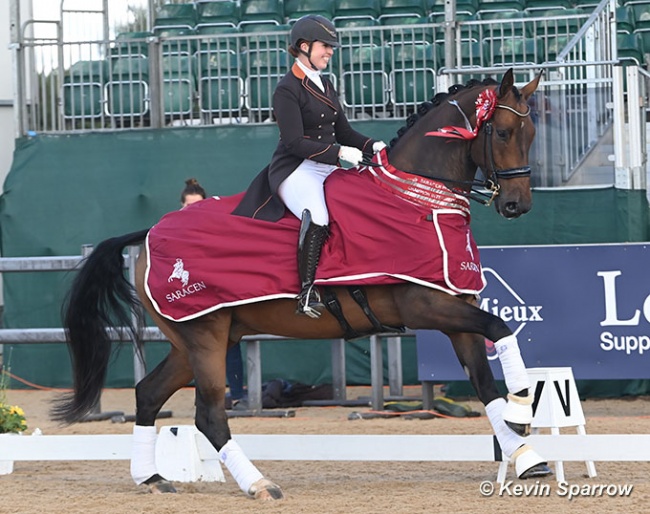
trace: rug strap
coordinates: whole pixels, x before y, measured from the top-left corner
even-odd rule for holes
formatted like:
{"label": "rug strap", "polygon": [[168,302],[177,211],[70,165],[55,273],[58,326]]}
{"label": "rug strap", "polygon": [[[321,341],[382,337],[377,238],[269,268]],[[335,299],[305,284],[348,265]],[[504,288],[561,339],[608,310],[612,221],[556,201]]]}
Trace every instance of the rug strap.
{"label": "rug strap", "polygon": [[386,326],[382,324],[371,309],[364,291],[360,286],[349,286],[348,291],[351,296],[361,308],[367,317],[371,322],[374,328],[377,333],[390,332],[399,332],[401,333],[405,332],[405,326],[395,327]]}
{"label": "rug strap", "polygon": [[321,289],[322,295],[322,300],[328,310],[337,320],[341,326],[344,332],[344,339],[349,340],[361,337],[364,335],[353,329],[345,317],[338,298],[332,289],[328,287],[325,287]]}

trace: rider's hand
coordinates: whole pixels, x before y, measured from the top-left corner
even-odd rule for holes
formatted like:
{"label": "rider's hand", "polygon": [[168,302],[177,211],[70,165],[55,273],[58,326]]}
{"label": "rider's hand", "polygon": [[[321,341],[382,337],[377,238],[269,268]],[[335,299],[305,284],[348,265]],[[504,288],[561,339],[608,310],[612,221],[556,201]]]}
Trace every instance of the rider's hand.
{"label": "rider's hand", "polygon": [[378,153],[382,150],[387,147],[386,143],[385,143],[382,141],[378,141],[374,143],[372,147],[373,153],[374,154]]}
{"label": "rider's hand", "polygon": [[339,153],[339,157],[349,163],[353,166],[357,166],[363,159],[363,155],[362,151],[356,148],[352,147],[345,146],[341,146]]}

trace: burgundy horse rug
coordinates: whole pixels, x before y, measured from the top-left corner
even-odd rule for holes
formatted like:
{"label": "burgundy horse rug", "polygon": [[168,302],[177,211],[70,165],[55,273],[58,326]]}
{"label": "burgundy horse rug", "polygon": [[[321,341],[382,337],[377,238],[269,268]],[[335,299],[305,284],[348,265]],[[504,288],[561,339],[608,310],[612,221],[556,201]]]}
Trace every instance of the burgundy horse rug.
{"label": "burgundy horse rug", "polygon": [[[441,290],[451,294],[478,294],[485,286],[478,250],[470,230],[469,200],[438,181],[397,170],[388,163],[384,150],[373,158],[378,165],[335,170],[324,183],[330,218],[330,234],[323,248],[315,283],[320,286],[381,285],[409,282]],[[146,282],[147,293],[160,315],[175,321],[185,321],[221,308],[280,298],[295,298],[300,290],[297,265],[297,249],[300,221],[288,211],[279,222],[268,222],[230,214],[242,199],[241,193],[233,196],[209,198],[164,216],[149,232],[146,242],[148,251]]]}

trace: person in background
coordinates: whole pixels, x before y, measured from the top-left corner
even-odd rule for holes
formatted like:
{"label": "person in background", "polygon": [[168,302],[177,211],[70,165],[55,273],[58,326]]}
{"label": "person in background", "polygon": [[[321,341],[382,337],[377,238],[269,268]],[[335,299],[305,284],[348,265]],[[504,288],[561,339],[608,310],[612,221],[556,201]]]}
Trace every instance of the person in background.
{"label": "person in background", "polygon": [[297,20],[291,28],[289,53],[296,59],[292,68],[277,84],[273,98],[273,111],[280,133],[280,139],[270,164],[254,179],[233,214],[269,221],[277,221],[284,216],[286,206],[301,222],[298,246],[298,267],[301,290],[298,296],[297,313],[316,318],[320,316],[323,305],[318,292],[313,285],[323,245],[329,234],[329,216],[325,201],[323,184],[328,175],[340,165],[340,159],[356,166],[368,155],[381,151],[387,145],[353,130],[345,115],[336,91],[328,78],[322,73],[327,67],[339,42],[335,28],[331,21],[321,15],[306,15]]}
{"label": "person in background", "polygon": [[[243,362],[240,345],[238,344],[229,348],[226,355],[226,374],[227,380],[230,390],[230,396],[232,403],[232,408],[239,410],[245,410],[247,407],[246,394],[243,384]],[[205,189],[200,185],[196,178],[190,178],[185,181],[185,188],[181,191],[180,201],[183,208],[191,204],[205,199],[207,196]]]}
{"label": "person in background", "polygon": [[181,193],[180,201],[182,207],[186,207],[186,206],[199,201],[205,199],[207,195],[205,190],[199,183],[196,178],[190,178],[185,181],[185,186]]}

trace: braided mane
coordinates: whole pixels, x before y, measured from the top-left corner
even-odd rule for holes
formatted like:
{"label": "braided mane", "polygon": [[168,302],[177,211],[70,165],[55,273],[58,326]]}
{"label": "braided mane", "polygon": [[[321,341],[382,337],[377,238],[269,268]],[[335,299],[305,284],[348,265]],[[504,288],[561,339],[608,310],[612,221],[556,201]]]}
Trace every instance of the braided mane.
{"label": "braided mane", "polygon": [[396,137],[391,140],[389,145],[389,149],[420,119],[425,116],[433,109],[437,107],[451,97],[464,90],[480,86],[485,86],[498,85],[499,82],[491,78],[487,78],[481,81],[476,79],[469,80],[465,85],[459,84],[452,85],[449,89],[447,93],[437,93],[430,101],[426,101],[420,104],[413,113],[409,115],[404,126],[399,129]]}

